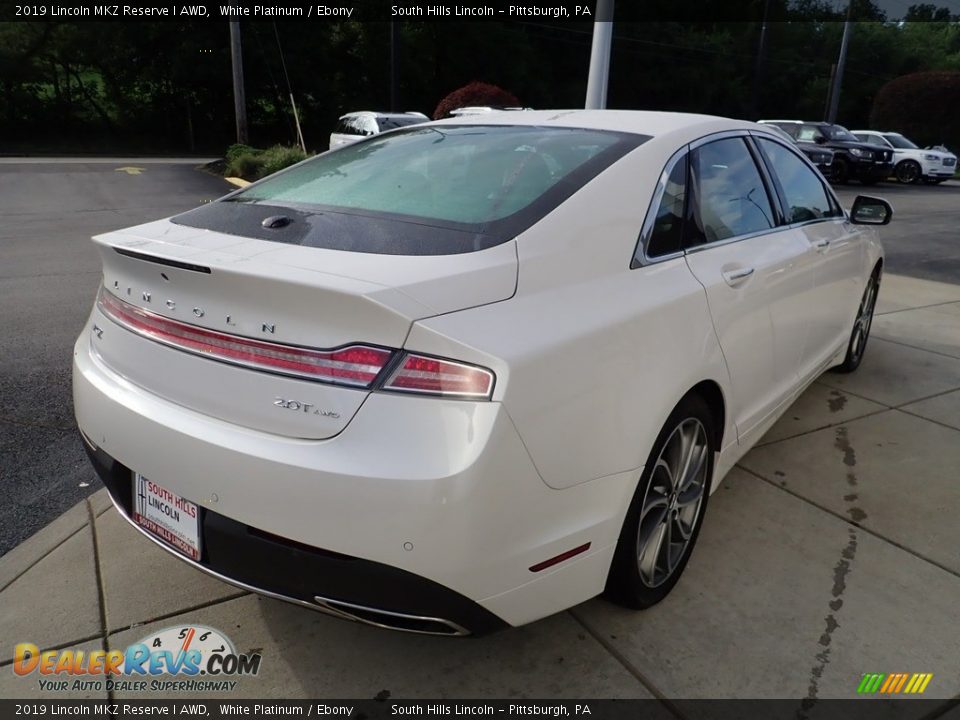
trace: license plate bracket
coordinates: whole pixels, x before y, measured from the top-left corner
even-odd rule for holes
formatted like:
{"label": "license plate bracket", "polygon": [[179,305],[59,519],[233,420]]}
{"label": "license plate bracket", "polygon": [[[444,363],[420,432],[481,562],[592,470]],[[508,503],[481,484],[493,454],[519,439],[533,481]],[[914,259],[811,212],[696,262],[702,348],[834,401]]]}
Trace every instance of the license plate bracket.
{"label": "license plate bracket", "polygon": [[199,561],[201,556],[200,512],[198,505],[148,479],[136,471],[133,475],[133,518],[137,525],[143,528],[152,536],[157,538],[180,553],[195,561]]}

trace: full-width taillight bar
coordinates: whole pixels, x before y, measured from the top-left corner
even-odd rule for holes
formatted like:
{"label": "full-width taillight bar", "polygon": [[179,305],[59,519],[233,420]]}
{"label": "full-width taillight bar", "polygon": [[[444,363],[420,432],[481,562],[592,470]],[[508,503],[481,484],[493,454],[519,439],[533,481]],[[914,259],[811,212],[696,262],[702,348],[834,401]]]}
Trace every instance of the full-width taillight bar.
{"label": "full-width taillight bar", "polygon": [[328,351],[317,350],[251,339],[202,328],[165,317],[118,299],[106,290],[101,290],[97,304],[103,313],[121,325],[147,338],[184,350],[217,360],[292,376],[360,387],[370,387],[393,355],[390,350],[358,344]]}
{"label": "full-width taillight bar", "polygon": [[166,317],[119,299],[102,287],[96,305],[102,313],[120,325],[142,336],[169,346],[223,362],[295,377],[363,388],[377,389],[376,381],[389,365],[392,369],[382,385],[382,390],[467,399],[490,399],[496,376],[487,369],[455,361],[356,343],[333,350],[321,350],[252,339],[203,328]]}

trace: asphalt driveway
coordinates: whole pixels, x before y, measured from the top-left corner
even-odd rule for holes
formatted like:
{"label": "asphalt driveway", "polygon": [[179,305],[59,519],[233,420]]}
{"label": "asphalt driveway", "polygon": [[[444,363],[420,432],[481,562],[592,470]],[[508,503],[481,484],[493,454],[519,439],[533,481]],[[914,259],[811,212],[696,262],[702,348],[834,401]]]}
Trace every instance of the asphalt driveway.
{"label": "asphalt driveway", "polygon": [[59,161],[54,158],[28,161],[0,158],[0,327],[4,328],[0,348],[0,484],[5,502],[0,503],[0,556],[99,487],[89,474],[89,466],[75,428],[70,385],[72,346],[91,309],[101,275],[99,259],[90,240],[92,235],[174,214],[221,196],[233,188],[221,179],[197,170],[198,160],[164,161],[133,159]]}

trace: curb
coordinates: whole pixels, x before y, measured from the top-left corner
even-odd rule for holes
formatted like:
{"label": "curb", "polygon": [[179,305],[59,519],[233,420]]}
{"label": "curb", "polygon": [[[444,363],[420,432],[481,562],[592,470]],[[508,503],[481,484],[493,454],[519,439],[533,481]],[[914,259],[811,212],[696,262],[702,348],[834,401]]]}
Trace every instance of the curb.
{"label": "curb", "polygon": [[239,177],[225,177],[224,179],[231,184],[239,188],[245,187],[251,184],[251,182]]}

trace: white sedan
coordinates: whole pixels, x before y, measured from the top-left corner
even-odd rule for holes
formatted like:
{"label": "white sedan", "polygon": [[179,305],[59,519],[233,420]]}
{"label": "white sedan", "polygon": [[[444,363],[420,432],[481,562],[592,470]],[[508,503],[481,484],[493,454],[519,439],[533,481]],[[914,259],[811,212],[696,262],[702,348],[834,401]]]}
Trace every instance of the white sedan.
{"label": "white sedan", "polygon": [[603,593],[632,608],[649,607],[669,594],[691,556],[712,489],[816,377],[830,368],[853,371],[863,358],[884,262],[875,228],[892,216],[886,201],[859,196],[847,213],[822,177],[795,147],[758,124],[706,116],[645,112],[574,110],[492,114],[431,123],[378,135],[295,166],[194,211],[94,238],[103,261],[103,287],[75,349],[74,392],[77,419],[92,460],[120,513],[149,538],[187,563],[241,587],[359,622],[420,633],[461,635],[528,623]]}

